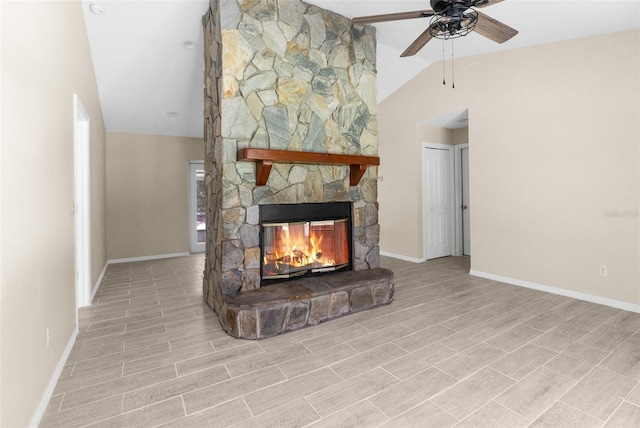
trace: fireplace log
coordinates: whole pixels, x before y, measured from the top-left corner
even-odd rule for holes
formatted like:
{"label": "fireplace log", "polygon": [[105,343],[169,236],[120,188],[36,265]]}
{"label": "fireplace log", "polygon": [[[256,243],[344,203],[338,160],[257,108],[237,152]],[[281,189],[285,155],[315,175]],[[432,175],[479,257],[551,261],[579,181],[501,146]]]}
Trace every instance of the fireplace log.
{"label": "fireplace log", "polygon": [[256,162],[256,185],[262,186],[267,183],[269,175],[273,162],[313,164],[325,164],[350,165],[350,186],[356,186],[366,171],[367,166],[380,164],[379,157],[370,156],[309,152],[248,148],[244,148],[237,151],[237,160],[240,161],[244,160]]}

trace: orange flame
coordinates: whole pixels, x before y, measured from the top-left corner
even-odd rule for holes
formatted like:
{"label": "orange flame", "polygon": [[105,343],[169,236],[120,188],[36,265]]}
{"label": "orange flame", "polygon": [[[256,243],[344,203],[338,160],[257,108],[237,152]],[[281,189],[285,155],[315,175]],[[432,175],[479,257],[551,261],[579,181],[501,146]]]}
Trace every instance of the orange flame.
{"label": "orange flame", "polygon": [[[321,233],[318,237],[315,232],[311,231],[307,239],[304,228],[294,228],[296,231],[291,231],[292,227],[282,227],[282,233],[278,234],[278,239],[273,246],[272,261],[276,268],[280,269],[280,264],[286,264],[290,267],[295,268],[309,266],[317,267],[330,266],[334,265],[335,261],[324,255],[321,245],[324,237]],[[265,256],[265,265],[268,261],[267,254]]]}

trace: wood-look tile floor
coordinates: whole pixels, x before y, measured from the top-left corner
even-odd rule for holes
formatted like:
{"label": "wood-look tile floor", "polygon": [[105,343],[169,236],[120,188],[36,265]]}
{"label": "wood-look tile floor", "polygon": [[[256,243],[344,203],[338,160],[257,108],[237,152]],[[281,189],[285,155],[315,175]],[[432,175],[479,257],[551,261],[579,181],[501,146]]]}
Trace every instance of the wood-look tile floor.
{"label": "wood-look tile floor", "polygon": [[80,311],[80,333],[43,418],[41,427],[111,426],[126,427],[168,426],[173,427],[493,427],[640,427],[640,314],[469,276],[468,259],[451,257],[417,264],[382,257],[382,265],[395,271],[395,301],[390,305],[261,341],[248,341],[231,338],[222,331],[215,314],[201,301],[203,256],[110,265],[93,305]]}

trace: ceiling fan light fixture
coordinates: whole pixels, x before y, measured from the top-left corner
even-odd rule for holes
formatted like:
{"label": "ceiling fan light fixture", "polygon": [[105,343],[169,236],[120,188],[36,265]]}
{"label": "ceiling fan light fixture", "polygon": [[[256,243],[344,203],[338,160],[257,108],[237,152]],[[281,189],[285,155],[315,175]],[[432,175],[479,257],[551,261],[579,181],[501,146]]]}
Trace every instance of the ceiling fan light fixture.
{"label": "ceiling fan light fixture", "polygon": [[447,40],[464,36],[472,32],[476,25],[478,18],[478,13],[474,10],[470,8],[465,11],[449,15],[434,15],[432,18],[429,26],[431,35],[435,38]]}

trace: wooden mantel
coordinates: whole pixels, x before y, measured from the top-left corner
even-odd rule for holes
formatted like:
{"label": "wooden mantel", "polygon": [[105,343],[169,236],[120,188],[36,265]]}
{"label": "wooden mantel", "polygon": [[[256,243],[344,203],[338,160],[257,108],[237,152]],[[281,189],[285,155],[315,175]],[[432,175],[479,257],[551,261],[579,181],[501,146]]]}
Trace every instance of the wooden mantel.
{"label": "wooden mantel", "polygon": [[296,151],[276,150],[252,148],[244,148],[237,151],[237,160],[255,161],[256,165],[256,185],[262,186],[266,184],[268,179],[273,162],[312,164],[323,164],[346,165],[350,165],[350,185],[353,186],[357,185],[364,174],[368,165],[379,165],[379,157],[369,156],[338,154]]}

